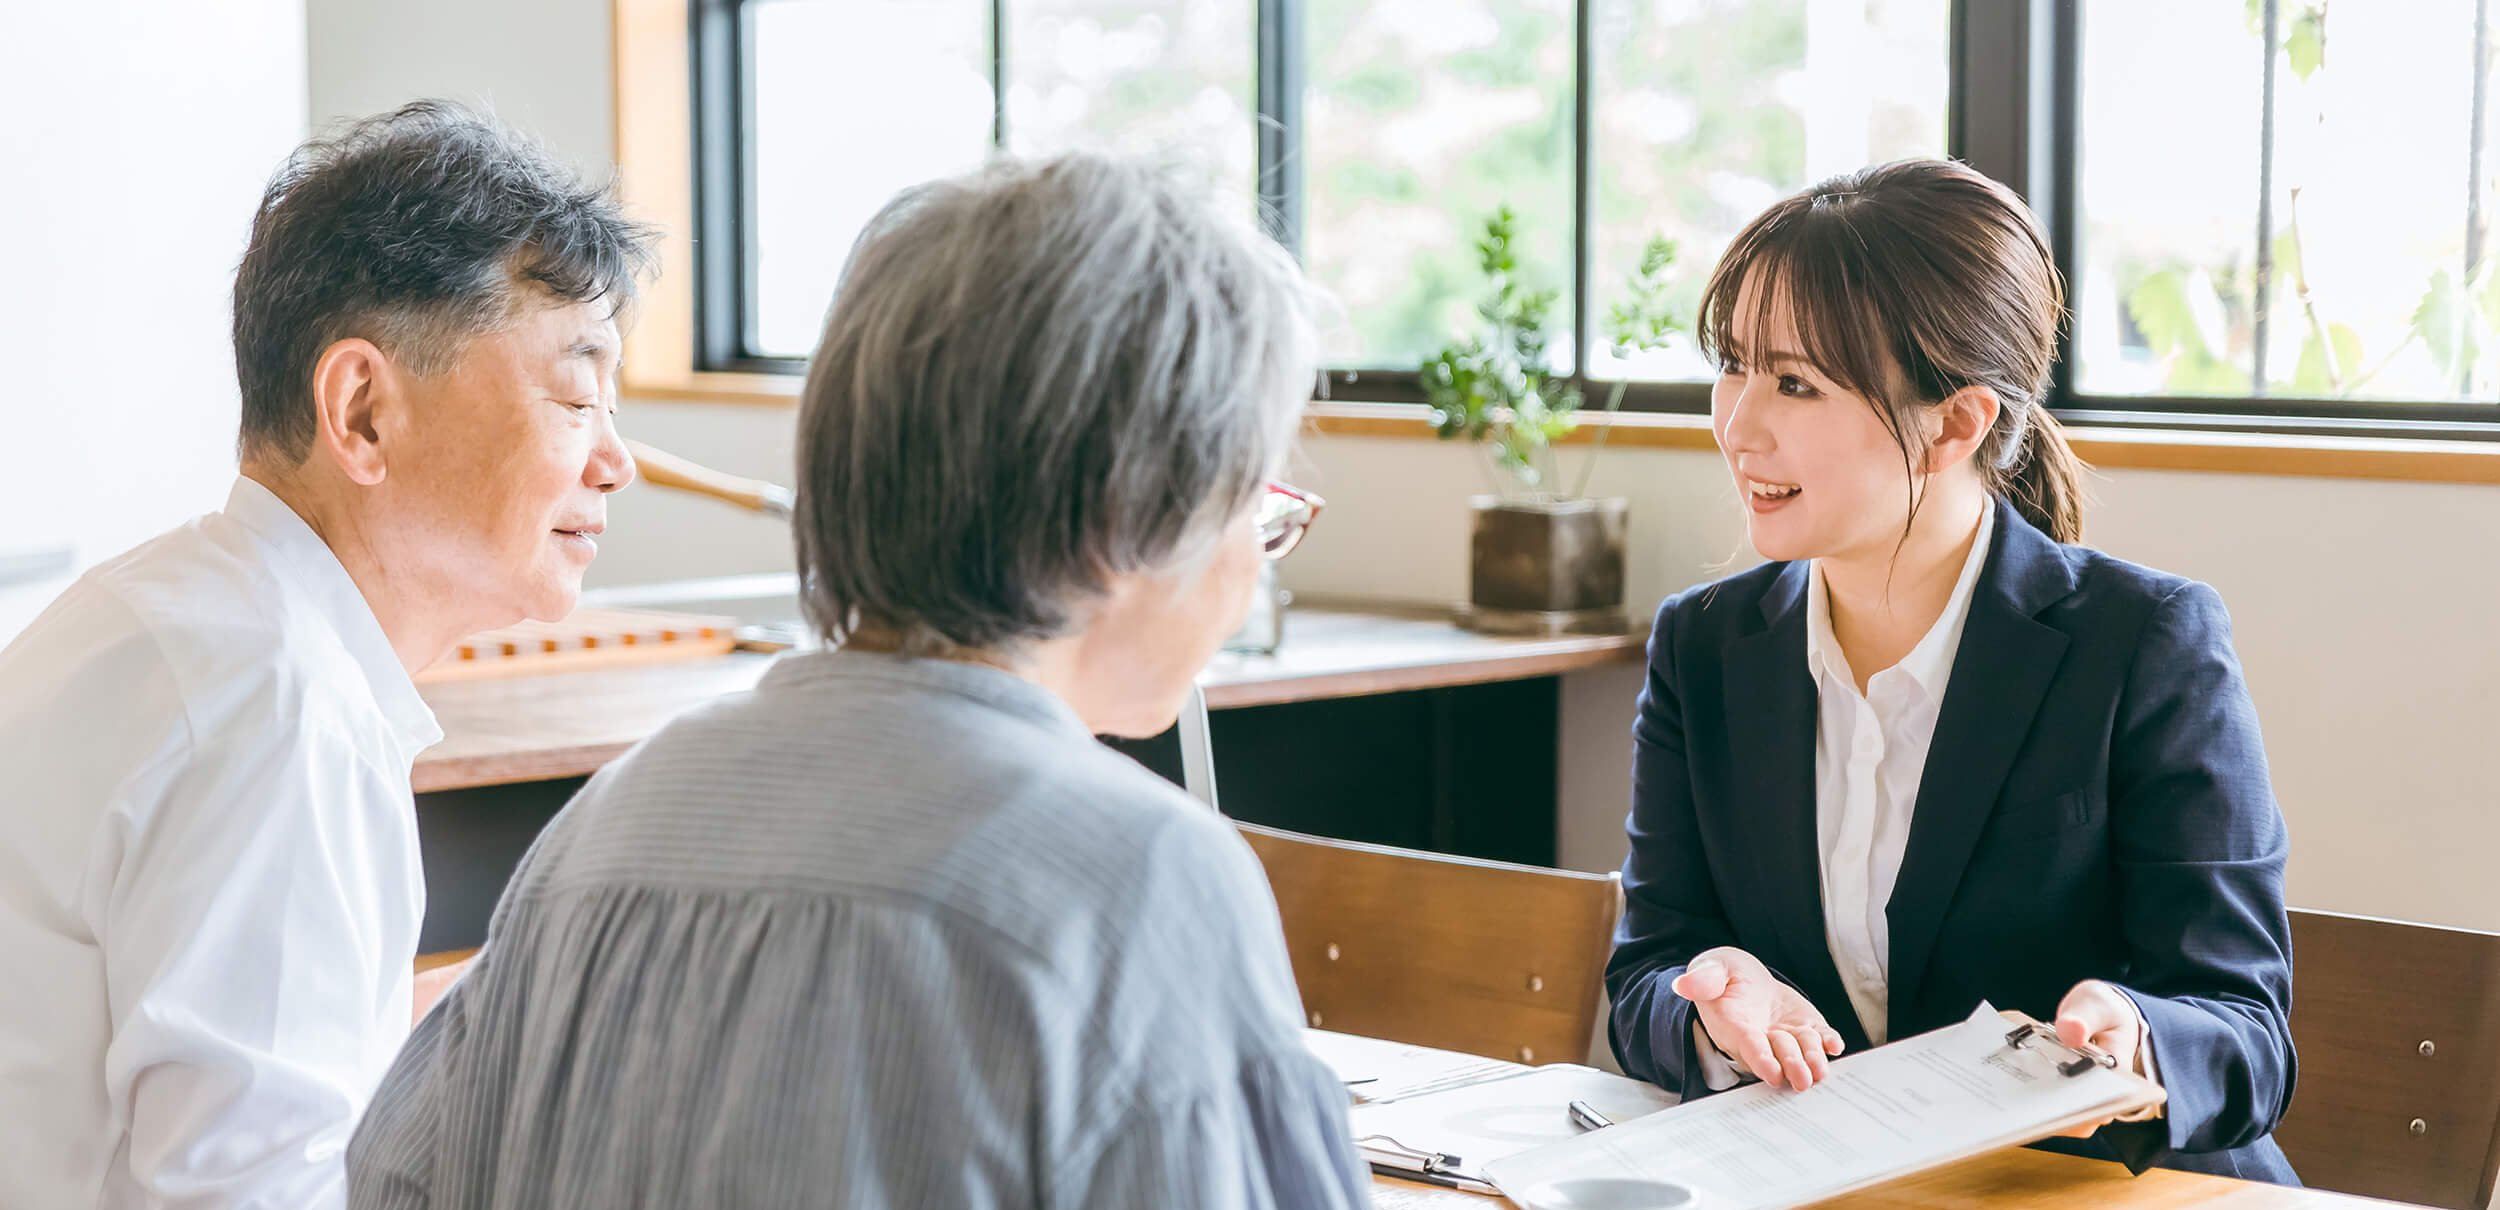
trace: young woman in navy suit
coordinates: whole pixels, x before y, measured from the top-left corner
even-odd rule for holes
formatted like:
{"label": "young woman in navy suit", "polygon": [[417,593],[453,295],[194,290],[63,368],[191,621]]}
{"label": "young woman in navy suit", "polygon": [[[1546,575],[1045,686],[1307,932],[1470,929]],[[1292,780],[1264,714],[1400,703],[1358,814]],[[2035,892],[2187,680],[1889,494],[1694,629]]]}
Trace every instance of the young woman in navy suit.
{"label": "young woman in navy suit", "polygon": [[2079,1154],[2289,1183],[2296,1179],[2269,1134],[2290,1099],[2296,1064],[2287,1025],[2292,963],[2283,891],[2286,839],[2222,602],[2211,588],[2081,547],[2080,465],[2041,402],[2064,316],[2063,289],[2040,228],[2012,193],[1959,163],[1909,160],[1835,178],[1777,204],[1738,236],[1707,287],[1699,332],[1721,367],[1712,423],[1766,565],[1668,599],[1658,612],[1638,714],[1626,913],[1608,975],[1613,1047],[1627,1071],[1693,1097],[1758,1077],[1807,1088],[1837,1055],[1960,1021],[1983,1001],[2054,1021],[2063,1041],[2100,1047],[2166,1088],[2164,1108],[2053,1144]]}

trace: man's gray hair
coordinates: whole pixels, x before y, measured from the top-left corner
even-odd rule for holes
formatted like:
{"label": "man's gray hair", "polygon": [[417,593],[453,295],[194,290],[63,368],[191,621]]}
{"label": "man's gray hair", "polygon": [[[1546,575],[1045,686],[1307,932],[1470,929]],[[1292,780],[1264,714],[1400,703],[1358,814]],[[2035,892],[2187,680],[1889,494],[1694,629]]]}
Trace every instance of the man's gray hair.
{"label": "man's gray hair", "polygon": [[1032,161],[1002,160],[978,172],[909,189],[870,221],[848,260],[805,386],[798,438],[797,558],[809,617],[836,644],[863,624],[898,633],[907,652],[999,651],[1081,630],[1086,609],[1114,574],[1161,570],[1195,557],[1263,488],[1287,453],[1317,373],[1316,299],[1288,255],[1251,224],[1247,205],[1226,207],[1164,168],[1090,153]]}
{"label": "man's gray hair", "polygon": [[448,102],[426,100],[350,124],[333,136],[305,143],[280,169],[265,191],[234,286],[233,340],[242,400],[241,456],[300,465],[315,444],[314,368],[324,349],[343,338],[364,337],[420,374],[440,372],[458,359],[474,336],[503,327],[526,295],[623,310],[652,263],[654,231],[626,218],[612,186],[587,184],[534,143],[485,115]]}

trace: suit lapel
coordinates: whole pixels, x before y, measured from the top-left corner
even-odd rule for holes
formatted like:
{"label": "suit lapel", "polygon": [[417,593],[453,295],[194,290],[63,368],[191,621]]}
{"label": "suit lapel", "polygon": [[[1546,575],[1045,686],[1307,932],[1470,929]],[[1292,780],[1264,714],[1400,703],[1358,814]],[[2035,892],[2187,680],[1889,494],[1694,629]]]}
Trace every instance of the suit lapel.
{"label": "suit lapel", "polygon": [[1904,857],[1887,913],[1890,932],[1889,996],[1894,1022],[1902,1022],[1922,987],[1943,921],[1971,855],[2059,667],[2068,643],[2065,633],[2037,620],[2037,613],[2074,591],[2073,572],[2062,550],[2000,502],[1995,546],[1977,584],[1922,776]]}
{"label": "suit lapel", "polygon": [[[1815,794],[1817,693],[1805,661],[1807,564],[1790,563],[1761,601],[1765,627],[1736,641],[1729,650],[1722,689],[1736,781],[1738,818],[1730,821],[1736,849],[1750,855],[1750,897],[1761,914],[1770,918],[1778,951],[1757,955],[1792,980],[1820,1006],[1849,1005],[1830,955],[1824,918]],[[1864,1032],[1846,1011],[1832,1023],[1842,1028],[1853,1049],[1864,1046]]]}

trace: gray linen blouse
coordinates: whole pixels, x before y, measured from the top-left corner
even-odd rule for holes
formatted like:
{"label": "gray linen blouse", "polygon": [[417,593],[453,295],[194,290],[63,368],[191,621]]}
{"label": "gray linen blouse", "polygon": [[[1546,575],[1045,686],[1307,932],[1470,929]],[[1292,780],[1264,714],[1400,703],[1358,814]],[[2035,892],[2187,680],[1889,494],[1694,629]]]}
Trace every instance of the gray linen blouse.
{"label": "gray linen blouse", "polygon": [[1301,1042],[1299,1002],[1270,894],[1252,855],[1224,820],[1104,746],[1049,692],[994,668],[821,651],[784,659],[756,688],[677,720],[602,773],[549,826],[508,885],[475,968],[420,1026],[384,1081],[349,1150],[350,1205],[358,1210],[610,1210],[627,1207],[1337,1208],[1368,1204],[1368,1174],[1348,1140],[1345,1090]]}

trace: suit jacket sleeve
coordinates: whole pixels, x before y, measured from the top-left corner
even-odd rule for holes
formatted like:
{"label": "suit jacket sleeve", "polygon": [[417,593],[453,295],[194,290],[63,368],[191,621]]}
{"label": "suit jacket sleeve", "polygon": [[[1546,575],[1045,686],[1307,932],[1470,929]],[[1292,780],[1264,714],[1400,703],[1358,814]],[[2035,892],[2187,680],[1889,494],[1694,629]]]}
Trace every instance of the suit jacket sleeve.
{"label": "suit jacket sleeve", "polygon": [[2211,1152],[2244,1146],[2270,1134],[2290,1100],[2297,1064],[2289,1032],[2290,942],[2283,887],[2288,838],[2271,790],[2257,719],[2231,644],[2229,619],[2216,592],[2201,584],[2187,584],[2166,597],[2149,619],[2115,718],[2109,794],[2111,856],[2118,873],[2119,907],[2129,974],[2122,986],[2148,1022],[2169,1101],[2162,1120],[2104,1128],[2100,1137],[2139,1172],[2166,1151]]}
{"label": "suit jacket sleeve", "polygon": [[1715,946],[1735,944],[1701,843],[1686,756],[1686,736],[1674,662],[1674,634],[1680,598],[1671,598],[1660,610],[1649,645],[1647,679],[1637,703],[1631,812],[1627,825],[1630,849],[1623,875],[1626,902],[1606,980],[1612,1006],[1609,1024],[1610,1044],[1625,1072],[1691,1099],[1708,1093],[1695,1053],[1693,1005],[1669,989],[1692,957]]}

